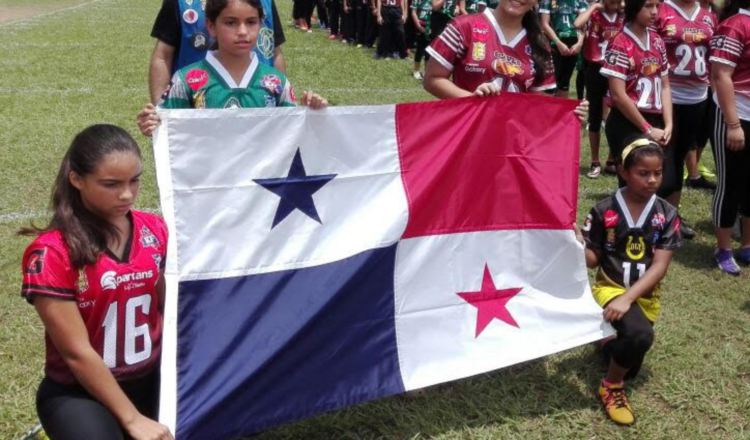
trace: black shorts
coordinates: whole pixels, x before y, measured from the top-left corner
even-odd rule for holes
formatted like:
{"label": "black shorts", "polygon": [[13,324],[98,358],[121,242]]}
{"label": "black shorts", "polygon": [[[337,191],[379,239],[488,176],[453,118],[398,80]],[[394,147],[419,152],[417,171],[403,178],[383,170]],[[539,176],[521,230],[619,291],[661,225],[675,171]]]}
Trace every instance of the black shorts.
{"label": "black shorts", "polygon": [[[37,412],[42,426],[49,437],[56,440],[93,439],[120,439],[129,438],[123,431],[118,422],[108,409],[92,396],[80,385],[64,385],[45,377],[39,385],[36,400]],[[142,378],[119,382],[120,386],[131,401],[144,416],[155,419],[157,414],[158,381],[156,372]]]}

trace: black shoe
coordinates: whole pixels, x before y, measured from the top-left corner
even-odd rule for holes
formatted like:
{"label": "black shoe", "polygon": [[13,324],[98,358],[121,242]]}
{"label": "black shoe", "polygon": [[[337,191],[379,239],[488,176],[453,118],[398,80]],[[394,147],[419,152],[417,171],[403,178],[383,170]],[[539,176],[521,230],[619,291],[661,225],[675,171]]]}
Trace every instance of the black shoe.
{"label": "black shoe", "polygon": [[716,189],[716,185],[708,180],[702,175],[697,178],[688,178],[686,181],[687,187],[695,189],[706,189],[712,191]]}
{"label": "black shoe", "polygon": [[617,174],[617,170],[615,162],[611,161],[607,161],[605,166],[604,169],[604,173],[610,175],[615,175]]}
{"label": "black shoe", "polygon": [[686,223],[683,218],[680,217],[681,222],[680,225],[680,232],[682,237],[688,240],[692,240],[695,237],[696,233],[694,229],[693,229],[688,225]]}

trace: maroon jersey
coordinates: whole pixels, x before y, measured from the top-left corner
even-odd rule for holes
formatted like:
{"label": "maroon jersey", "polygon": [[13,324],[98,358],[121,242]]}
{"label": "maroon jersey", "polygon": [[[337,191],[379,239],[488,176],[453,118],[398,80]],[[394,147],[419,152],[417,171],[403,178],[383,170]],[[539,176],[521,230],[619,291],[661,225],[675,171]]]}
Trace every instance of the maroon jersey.
{"label": "maroon jersey", "polygon": [[[430,55],[444,67],[452,72],[454,82],[458,87],[472,92],[481,84],[494,81],[502,91],[517,92],[540,91],[556,88],[551,53],[546,66],[534,66],[529,43],[524,29],[512,41],[507,42],[489,7],[483,13],[460,16],[451,22],[427,50]],[[534,75],[536,67],[545,69],[545,75],[541,82],[535,84]]]}
{"label": "maroon jersey", "polygon": [[633,100],[640,111],[647,113],[662,113],[661,93],[662,89],[662,77],[668,75],[669,69],[664,42],[655,31],[648,30],[645,44],[626,27],[614,38],[606,52],[600,73],[605,76],[614,77],[625,81],[627,95]]}
{"label": "maroon jersey", "polygon": [[587,27],[584,43],[584,51],[583,55],[586,60],[593,63],[601,64],[608,45],[622,29],[624,17],[622,14],[609,14],[601,10],[593,11]]}
{"label": "maroon jersey", "polygon": [[[167,229],[162,219],[155,215],[131,210],[133,227],[124,259],[120,260],[109,253],[102,253],[95,264],[77,270],[71,263],[63,235],[57,230],[41,234],[28,246],[24,254],[22,295],[31,303],[36,296],[46,296],[76,302],[92,345],[118,380],[139,377],[151,372],[157,365],[161,348],[162,318],[158,296],[155,289],[166,254]],[[71,385],[77,381],[47,334],[45,375],[58,382]]]}
{"label": "maroon jersey", "polygon": [[693,12],[689,14],[670,0],[666,0],[659,8],[659,14],[655,26],[665,44],[670,68],[670,84],[673,103],[682,104],[693,104],[701,102],[706,99],[708,86],[708,55],[709,43],[715,29],[716,23],[712,13],[696,4]]}
{"label": "maroon jersey", "polygon": [[[734,68],[732,79],[734,86],[735,99],[738,115],[743,120],[750,121],[750,11],[740,8],[738,13],[722,22],[718,27],[711,42],[710,62],[715,63],[721,63]],[[714,100],[718,106],[718,101],[714,92]]]}

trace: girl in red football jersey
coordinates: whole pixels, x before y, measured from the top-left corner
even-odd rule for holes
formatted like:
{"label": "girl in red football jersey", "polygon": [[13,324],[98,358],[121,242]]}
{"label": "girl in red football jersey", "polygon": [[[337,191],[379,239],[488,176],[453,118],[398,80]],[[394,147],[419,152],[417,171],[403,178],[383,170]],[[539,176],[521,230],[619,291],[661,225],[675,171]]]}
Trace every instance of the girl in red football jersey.
{"label": "girl in red football jersey", "polygon": [[53,220],[44,228],[24,228],[19,233],[37,236],[24,252],[22,294],[36,309],[46,330],[45,376],[37,392],[37,412],[47,434],[54,439],[173,439],[168,428],[156,422],[157,372],[161,347],[162,311],[164,284],[161,274],[166,254],[167,228],[160,217],[132,209],[138,192],[142,167],[139,147],[127,132],[112,125],[93,125],[76,135],[61,163],[52,196]]}
{"label": "girl in red football jersey", "polygon": [[[654,24],[658,14],[659,0],[625,0],[625,24],[623,30],[609,44],[604,56],[600,73],[608,78],[609,94],[611,98],[612,110],[607,120],[605,131],[611,151],[616,161],[620,162],[625,139],[641,134],[665,147],[671,139],[672,125],[672,107],[667,56],[664,43],[657,33],[648,28]],[[620,186],[624,186],[624,181],[620,180]]]}
{"label": "girl in red football jersey", "polygon": [[[534,10],[538,0],[515,0],[500,3],[496,9],[487,8],[481,13],[460,16],[447,25],[444,31],[435,39],[427,50],[431,57],[427,64],[423,88],[438,98],[448,98],[497,95],[501,92],[542,92],[555,90],[554,70],[549,45],[542,32],[538,16]],[[582,101],[574,112],[582,121],[588,113],[588,101]]]}

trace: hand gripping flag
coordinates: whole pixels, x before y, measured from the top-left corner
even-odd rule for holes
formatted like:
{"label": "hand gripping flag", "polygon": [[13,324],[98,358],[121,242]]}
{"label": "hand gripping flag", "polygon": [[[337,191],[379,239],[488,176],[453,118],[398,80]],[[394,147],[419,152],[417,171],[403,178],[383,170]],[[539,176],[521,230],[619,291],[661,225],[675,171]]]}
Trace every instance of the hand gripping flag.
{"label": "hand gripping flag", "polygon": [[572,101],[505,93],[499,97],[371,107],[344,107],[313,111],[304,108],[165,112],[154,144],[163,212],[170,229],[162,382],[161,417],[181,439],[230,438],[360,402],[482,373],[584,344],[612,333],[591,296],[582,251],[572,229],[576,210],[579,134]]}

